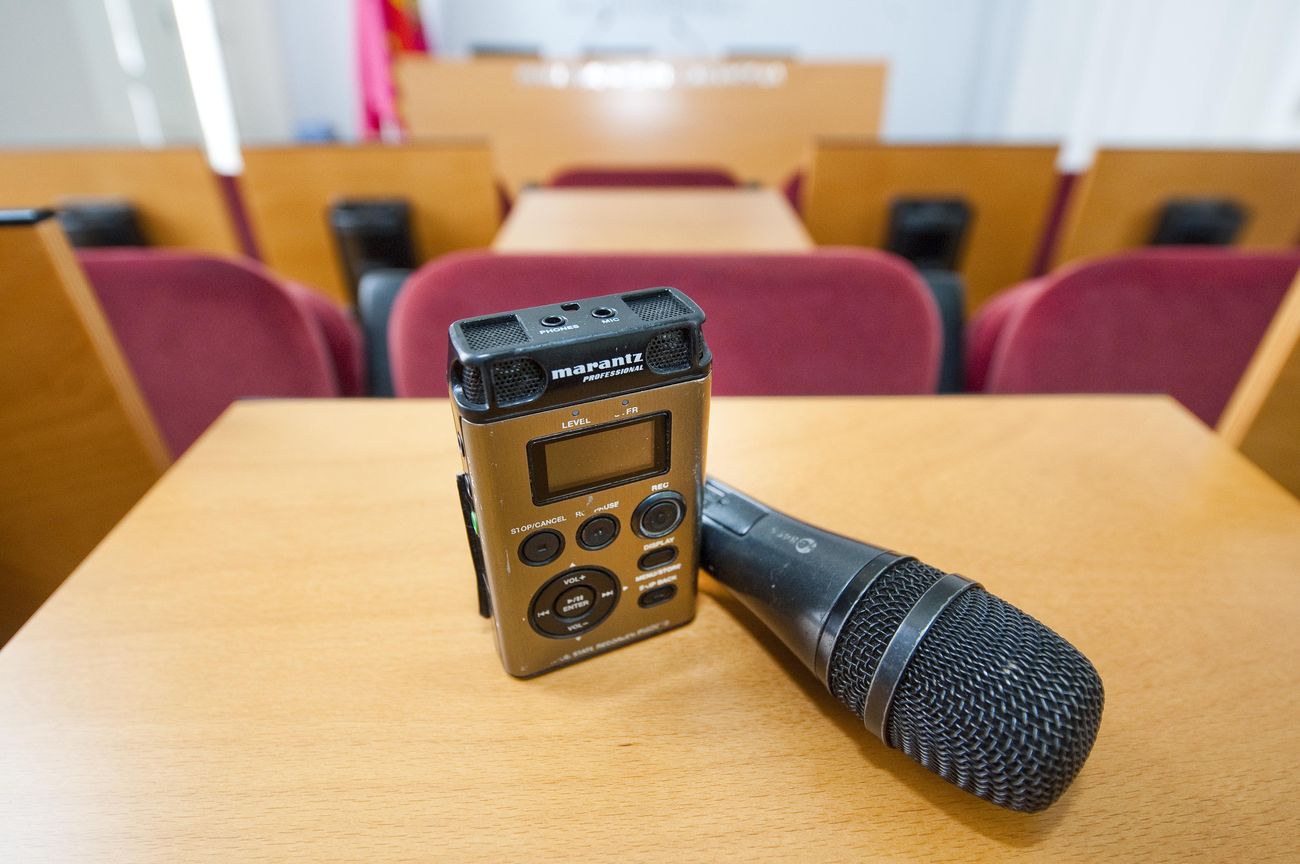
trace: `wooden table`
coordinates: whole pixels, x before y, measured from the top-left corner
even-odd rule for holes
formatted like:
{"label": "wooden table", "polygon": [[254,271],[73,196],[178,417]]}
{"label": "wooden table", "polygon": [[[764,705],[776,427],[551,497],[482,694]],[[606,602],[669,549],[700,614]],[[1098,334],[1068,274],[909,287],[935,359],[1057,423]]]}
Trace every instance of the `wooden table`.
{"label": "wooden table", "polygon": [[787,201],[775,189],[672,189],[668,190],[578,189],[541,189],[522,192],[493,244],[493,251],[515,253],[562,252],[586,253],[617,252],[746,253],[811,251],[813,243]]}
{"label": "wooden table", "polygon": [[238,405],[168,473],[0,655],[0,861],[48,861],[621,860],[1214,860],[1295,860],[1299,835],[1300,504],[1170,401],[1146,396],[715,400],[709,470],[741,487],[832,529],[871,539],[967,574],[1056,628],[1094,660],[1107,685],[1106,713],[1092,758],[1062,800],[1038,817],[1004,811],[961,792],[870,737],[779,644],[708,579],[693,625],[535,680],[518,682],[500,671],[487,622],[479,618],[453,483],[458,461],[445,402],[261,402]]}

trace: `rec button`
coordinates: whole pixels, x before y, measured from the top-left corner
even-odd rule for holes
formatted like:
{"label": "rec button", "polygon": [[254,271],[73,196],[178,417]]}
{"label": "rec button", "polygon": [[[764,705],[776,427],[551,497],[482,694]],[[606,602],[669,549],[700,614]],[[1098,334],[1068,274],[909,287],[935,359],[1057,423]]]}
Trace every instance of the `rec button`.
{"label": "rec button", "polygon": [[646,538],[655,538],[663,536],[674,530],[681,522],[685,514],[685,502],[680,494],[670,491],[663,491],[650,495],[639,504],[633,514],[633,526],[637,533]]}
{"label": "rec button", "polygon": [[670,563],[677,557],[678,551],[676,546],[665,546],[646,553],[638,560],[638,567],[645,572]]}

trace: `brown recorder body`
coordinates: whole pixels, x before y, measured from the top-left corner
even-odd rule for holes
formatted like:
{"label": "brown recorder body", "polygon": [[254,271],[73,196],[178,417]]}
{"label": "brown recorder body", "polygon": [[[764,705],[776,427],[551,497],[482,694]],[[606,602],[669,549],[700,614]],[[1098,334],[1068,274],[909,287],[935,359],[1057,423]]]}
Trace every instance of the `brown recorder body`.
{"label": "brown recorder body", "polygon": [[712,355],[702,337],[703,312],[686,296],[671,288],[653,288],[457,321],[451,327],[450,393],[465,472],[459,480],[467,532],[479,582],[480,612],[493,618],[499,655],[509,675],[531,677],[687,623],[694,617]]}

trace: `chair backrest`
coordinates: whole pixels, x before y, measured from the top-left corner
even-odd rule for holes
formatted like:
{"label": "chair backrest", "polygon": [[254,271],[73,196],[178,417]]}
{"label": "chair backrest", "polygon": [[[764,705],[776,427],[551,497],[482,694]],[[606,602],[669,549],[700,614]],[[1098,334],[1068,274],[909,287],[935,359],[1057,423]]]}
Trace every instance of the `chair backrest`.
{"label": "chair backrest", "polygon": [[557,173],[551,180],[549,186],[559,188],[587,188],[600,187],[633,188],[643,187],[735,188],[741,184],[729,171],[721,168],[701,167],[613,167],[583,166],[570,168]]}
{"label": "chair backrest", "polygon": [[252,397],[326,397],[340,394],[327,343],[307,309],[263,269],[253,263],[204,255],[156,250],[85,250],[78,256],[172,453],[180,454],[236,399]]}
{"label": "chair backrest", "polygon": [[323,340],[329,353],[340,396],[362,396],[367,392],[367,364],[361,325],[351,311],[339,305],[314,289],[297,283],[283,281],[283,286],[297,305],[306,312]]}
{"label": "chair backrest", "polygon": [[991,301],[972,326],[969,364],[988,392],[1163,392],[1175,397],[1209,425],[1217,420],[1300,265],[1300,252],[1244,253],[1221,249],[1171,248],[1141,251],[1071,267],[1017,287]]}
{"label": "chair backrest", "polygon": [[425,266],[410,279],[397,301],[389,331],[395,389],[400,396],[446,395],[447,327],[458,318],[655,286],[676,286],[696,301],[709,317],[704,331],[715,359],[713,393],[721,395],[794,394],[898,394],[935,392],[940,348],[940,326],[932,297],[919,276],[907,263],[891,255],[866,250],[831,249],[800,255],[494,255],[490,253],[457,253]]}

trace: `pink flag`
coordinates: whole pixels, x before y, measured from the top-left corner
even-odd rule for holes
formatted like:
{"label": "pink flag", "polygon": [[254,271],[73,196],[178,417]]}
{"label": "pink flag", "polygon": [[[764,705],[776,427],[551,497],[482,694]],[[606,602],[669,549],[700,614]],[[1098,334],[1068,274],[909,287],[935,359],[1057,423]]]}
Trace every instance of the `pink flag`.
{"label": "pink flag", "polygon": [[415,0],[355,0],[360,107],[359,129],[364,138],[371,140],[378,138],[387,141],[401,140],[402,127],[397,108],[396,90],[392,75],[392,59],[402,51],[427,52],[427,46]]}

